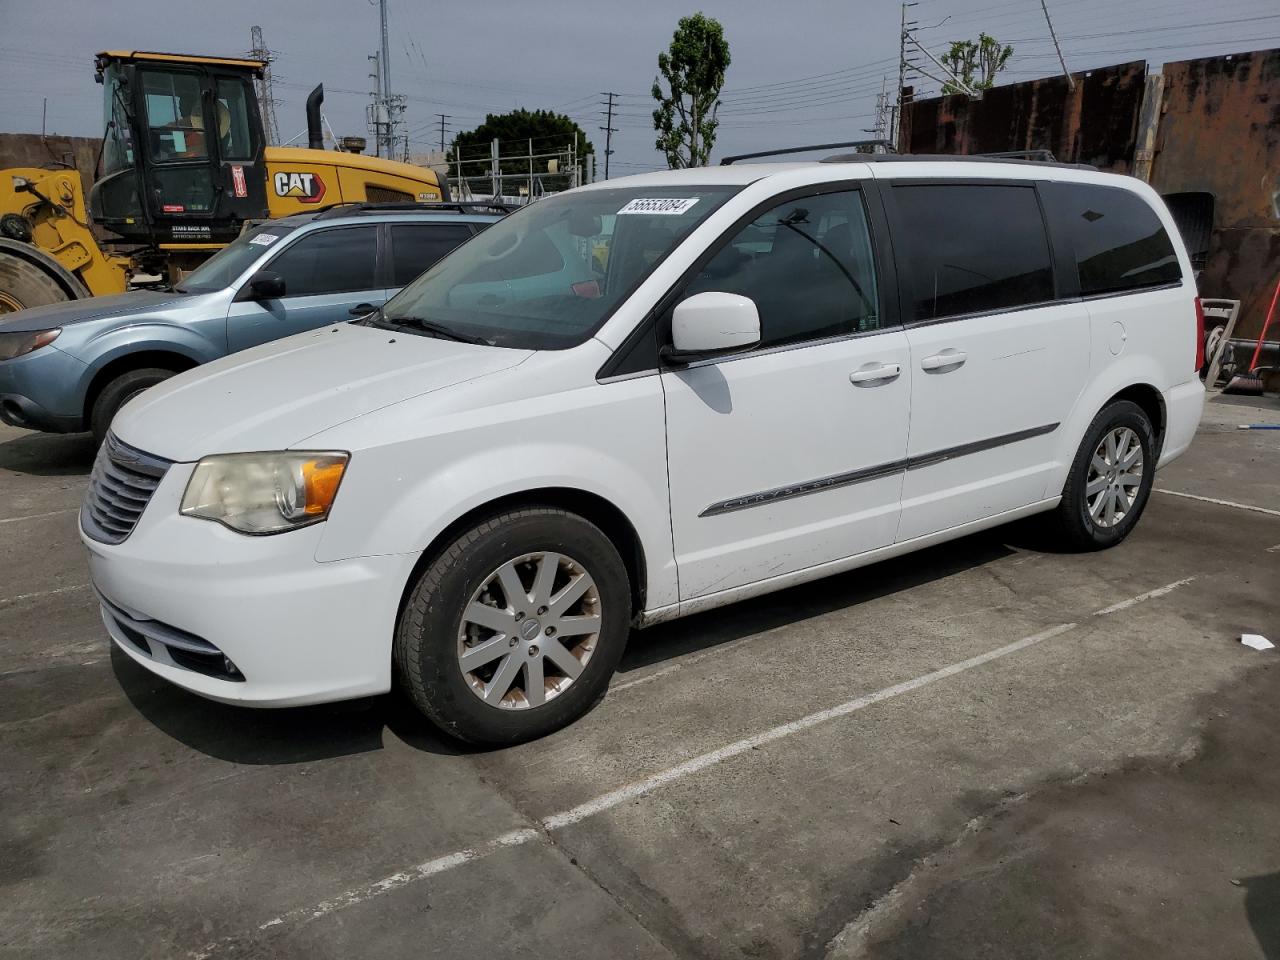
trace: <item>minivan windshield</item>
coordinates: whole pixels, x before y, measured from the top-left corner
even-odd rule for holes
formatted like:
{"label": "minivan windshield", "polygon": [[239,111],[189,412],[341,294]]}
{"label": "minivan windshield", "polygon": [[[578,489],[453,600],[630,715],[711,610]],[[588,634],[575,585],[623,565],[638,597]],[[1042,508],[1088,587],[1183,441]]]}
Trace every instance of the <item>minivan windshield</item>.
{"label": "minivan windshield", "polygon": [[294,230],[294,226],[276,222],[244,234],[203,263],[173,288],[182,293],[208,293],[223,289],[234,281],[257,259],[284,237]]}
{"label": "minivan windshield", "polygon": [[612,312],[697,225],[741,188],[734,186],[649,186],[577,190],[537,201],[497,223],[426,271],[386,304],[380,322],[401,326],[408,332],[524,349],[564,349],[580,343],[596,331]]}

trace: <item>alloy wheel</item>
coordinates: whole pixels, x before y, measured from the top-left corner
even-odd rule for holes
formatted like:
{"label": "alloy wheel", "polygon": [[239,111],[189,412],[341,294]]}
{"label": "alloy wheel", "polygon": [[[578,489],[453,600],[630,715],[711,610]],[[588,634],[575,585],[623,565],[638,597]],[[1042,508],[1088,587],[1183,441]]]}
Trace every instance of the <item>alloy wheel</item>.
{"label": "alloy wheel", "polygon": [[1141,442],[1136,432],[1128,427],[1117,427],[1107,432],[1093,453],[1085,488],[1085,497],[1087,508],[1094,524],[1102,528],[1112,528],[1121,522],[1133,509],[1137,501],[1143,479],[1144,460]]}
{"label": "alloy wheel", "polygon": [[600,593],[592,577],[582,565],[564,554],[538,551],[512,559],[488,575],[467,603],[460,621],[457,647],[458,665],[472,692],[488,705],[504,709],[537,708],[565,691],[581,675],[594,652],[602,623]]}

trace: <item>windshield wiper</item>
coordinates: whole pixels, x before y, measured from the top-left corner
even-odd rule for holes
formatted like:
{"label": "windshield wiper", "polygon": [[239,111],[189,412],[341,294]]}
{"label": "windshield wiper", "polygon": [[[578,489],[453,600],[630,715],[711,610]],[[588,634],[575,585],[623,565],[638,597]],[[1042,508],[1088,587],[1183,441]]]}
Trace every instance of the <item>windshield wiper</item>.
{"label": "windshield wiper", "polygon": [[387,322],[402,326],[418,329],[430,335],[463,343],[492,346],[492,341],[481,337],[461,333],[447,326],[425,318],[406,316],[389,317],[384,314],[382,319]]}

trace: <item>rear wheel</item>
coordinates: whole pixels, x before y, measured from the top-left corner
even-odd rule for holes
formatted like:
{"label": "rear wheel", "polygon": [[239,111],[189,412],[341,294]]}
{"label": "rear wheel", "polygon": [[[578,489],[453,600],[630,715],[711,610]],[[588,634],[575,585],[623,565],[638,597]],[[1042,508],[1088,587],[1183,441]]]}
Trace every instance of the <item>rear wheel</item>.
{"label": "rear wheel", "polygon": [[147,389],[173,376],[175,371],[162,368],[145,368],[126,372],[108,382],[94,401],[90,415],[90,426],[96,443],[101,444],[105,438],[116,413],[128,402]]}
{"label": "rear wheel", "polygon": [[461,535],[424,570],[402,612],[395,641],[395,664],[402,689],[422,712],[448,734],[473,743],[496,745],[516,743],[548,734],[581,716],[601,698],[625,646],[630,624],[631,598],[626,569],[615,547],[599,529],[581,517],[553,508],[529,508],[495,516]]}
{"label": "rear wheel", "polygon": [[1156,440],[1151,420],[1142,408],[1129,401],[1116,401],[1102,410],[1090,426],[1072,464],[1061,502],[1052,516],[1054,532],[1067,547],[1083,550],[1105,549],[1122,541],[1134,527],[1147,503],[1154,478]]}
{"label": "rear wheel", "polygon": [[0,250],[0,315],[27,308],[60,302],[70,299],[64,290],[48,273],[26,260]]}

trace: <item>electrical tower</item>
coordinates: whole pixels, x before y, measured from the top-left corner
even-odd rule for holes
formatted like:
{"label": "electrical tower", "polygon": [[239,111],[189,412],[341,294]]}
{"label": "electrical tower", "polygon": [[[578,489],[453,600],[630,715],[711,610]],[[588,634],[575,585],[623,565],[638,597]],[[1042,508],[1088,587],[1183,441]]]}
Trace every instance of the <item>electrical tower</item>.
{"label": "electrical tower", "polygon": [[404,139],[404,157],[408,156],[408,140],[407,135],[402,138],[398,132],[403,123],[406,100],[404,96],[391,93],[389,36],[387,0],[376,0],[380,15],[380,51],[368,58],[374,62],[374,73],[370,76],[376,81],[373,102],[368,106],[367,123],[375,141],[375,155],[395,158],[397,144]]}
{"label": "electrical tower", "polygon": [[611,92],[601,93],[608,99],[600,105],[605,106],[606,125],[598,128],[606,133],[606,146],[604,152],[605,162],[604,180],[609,179],[609,164],[612,153],[611,142],[612,133],[617,132],[617,128],[612,128],[615,102],[618,94]]}
{"label": "electrical tower", "polygon": [[449,125],[447,122],[451,115],[441,113],[437,115],[440,121],[440,150],[443,154],[446,148],[446,130]]}
{"label": "electrical tower", "polygon": [[265,44],[261,27],[255,24],[251,29],[251,49],[247,52],[250,58],[263,61],[266,65],[263,70],[261,78],[255,81],[256,90],[264,134],[269,145],[277,145],[280,141],[275,109],[277,102],[273,95],[273,85],[270,65],[274,56]]}

